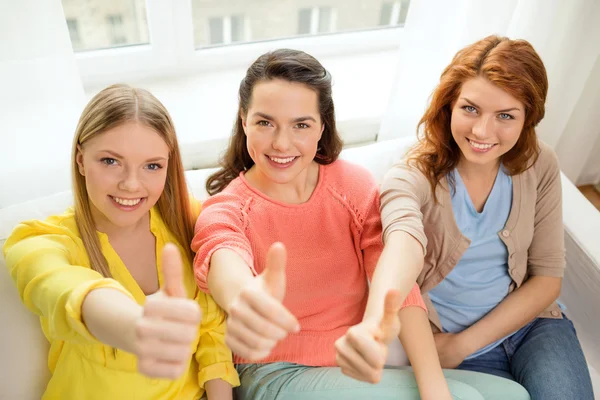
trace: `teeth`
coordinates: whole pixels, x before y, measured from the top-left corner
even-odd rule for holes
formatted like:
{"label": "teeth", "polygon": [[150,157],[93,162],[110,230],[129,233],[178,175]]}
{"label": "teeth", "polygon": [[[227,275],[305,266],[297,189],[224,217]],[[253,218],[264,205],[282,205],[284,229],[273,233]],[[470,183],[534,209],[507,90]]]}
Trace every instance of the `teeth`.
{"label": "teeth", "polygon": [[138,204],[141,200],[141,198],[132,200],[113,197],[114,200],[118,203],[125,206],[134,206]]}
{"label": "teeth", "polygon": [[269,156],[269,158],[273,161],[277,163],[284,164],[288,163],[294,160],[296,158],[294,157],[282,158],[278,158]]}
{"label": "teeth", "polygon": [[467,139],[471,146],[472,146],[478,149],[488,149],[494,146],[494,144],[482,144],[476,143],[468,139]]}

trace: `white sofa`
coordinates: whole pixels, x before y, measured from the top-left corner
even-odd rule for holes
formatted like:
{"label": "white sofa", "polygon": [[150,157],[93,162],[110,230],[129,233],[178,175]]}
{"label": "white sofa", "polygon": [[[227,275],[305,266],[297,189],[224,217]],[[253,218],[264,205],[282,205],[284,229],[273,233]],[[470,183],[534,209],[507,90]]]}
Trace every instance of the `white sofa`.
{"label": "white sofa", "polygon": [[[567,179],[563,177],[563,189],[568,270],[564,281],[561,299],[568,309],[567,313],[574,321],[591,368],[597,393],[600,397],[600,376],[594,370],[600,370],[600,347],[595,339],[600,330],[600,307],[596,306],[600,299],[600,215]],[[0,257],[0,319],[3,325],[0,331],[0,400],[32,400],[40,398],[49,376],[46,360],[48,345],[41,331],[38,319],[24,307]],[[0,247],[4,242],[14,226],[22,220],[45,217],[62,211],[72,204],[71,192],[62,192],[47,197],[0,209]],[[344,150],[342,158],[361,164],[370,170],[380,182],[389,167],[397,162],[413,142],[412,138],[392,140]],[[199,199],[205,199],[207,195],[204,188],[205,179],[215,168],[210,169],[188,170],[186,174],[191,192]],[[389,363],[400,364],[405,362],[404,356],[397,344],[390,357]],[[205,166],[202,160],[187,159],[186,164],[192,166]]]}

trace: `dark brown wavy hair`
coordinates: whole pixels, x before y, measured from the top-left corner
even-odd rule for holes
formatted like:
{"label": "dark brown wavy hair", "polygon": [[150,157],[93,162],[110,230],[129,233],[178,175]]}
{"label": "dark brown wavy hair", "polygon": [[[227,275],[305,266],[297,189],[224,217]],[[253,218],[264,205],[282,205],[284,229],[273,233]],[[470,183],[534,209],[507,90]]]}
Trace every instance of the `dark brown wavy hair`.
{"label": "dark brown wavy hair", "polygon": [[439,84],[432,94],[430,103],[417,128],[418,143],[408,153],[408,163],[417,168],[427,177],[435,197],[435,190],[441,179],[457,166],[461,152],[451,133],[451,118],[453,106],[458,97],[464,82],[472,78],[482,77],[522,102],[525,109],[525,122],[518,140],[514,147],[502,156],[502,163],[510,175],[516,175],[531,167],[537,159],[539,152],[535,127],[544,117],[548,83],[545,67],[541,59],[530,43],[524,40],[511,40],[505,37],[492,35],[476,42],[459,51],[441,75]]}
{"label": "dark brown wavy hair", "polygon": [[241,116],[247,114],[252,96],[253,89],[257,83],[277,79],[304,84],[318,94],[318,107],[324,127],[315,158],[316,163],[329,164],[337,159],[342,148],[343,143],[336,128],[334,106],[332,98],[332,79],[330,73],[313,57],[302,51],[287,49],[280,49],[261,55],[248,69],[246,75],[239,85],[239,105],[235,124],[228,148],[221,160],[221,169],[207,178],[206,189],[210,196],[220,192],[242,172],[255,165],[247,150],[246,137],[243,129]]}

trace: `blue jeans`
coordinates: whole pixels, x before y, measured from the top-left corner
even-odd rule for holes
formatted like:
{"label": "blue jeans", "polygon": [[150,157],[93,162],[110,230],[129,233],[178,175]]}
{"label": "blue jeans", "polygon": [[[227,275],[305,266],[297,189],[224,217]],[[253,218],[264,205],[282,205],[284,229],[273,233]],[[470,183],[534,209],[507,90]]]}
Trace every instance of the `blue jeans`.
{"label": "blue jeans", "polygon": [[563,315],[563,319],[556,319],[538,318],[522,328],[491,351],[469,360],[464,361],[457,369],[482,372],[514,380],[518,382],[528,390],[532,400],[594,400],[592,384],[587,364],[572,322]]}

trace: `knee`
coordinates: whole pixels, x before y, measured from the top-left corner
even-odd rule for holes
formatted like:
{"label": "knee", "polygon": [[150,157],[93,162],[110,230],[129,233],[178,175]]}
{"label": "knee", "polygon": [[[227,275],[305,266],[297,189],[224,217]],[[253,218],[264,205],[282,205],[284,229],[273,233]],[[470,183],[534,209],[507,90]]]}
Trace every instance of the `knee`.
{"label": "knee", "polygon": [[452,396],[454,399],[467,400],[485,400],[483,394],[474,387],[466,383],[461,382],[456,380],[447,378],[447,383]]}

